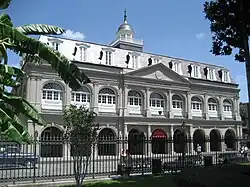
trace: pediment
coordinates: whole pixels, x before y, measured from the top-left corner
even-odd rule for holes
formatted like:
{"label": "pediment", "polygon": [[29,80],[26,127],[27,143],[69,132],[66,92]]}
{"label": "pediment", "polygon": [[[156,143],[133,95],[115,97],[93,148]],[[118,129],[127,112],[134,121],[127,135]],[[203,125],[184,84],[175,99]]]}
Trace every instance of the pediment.
{"label": "pediment", "polygon": [[127,73],[127,75],[144,78],[159,80],[171,82],[190,83],[189,81],[182,76],[165,66],[165,65],[161,63],[150,66],[144,67],[140,69]]}

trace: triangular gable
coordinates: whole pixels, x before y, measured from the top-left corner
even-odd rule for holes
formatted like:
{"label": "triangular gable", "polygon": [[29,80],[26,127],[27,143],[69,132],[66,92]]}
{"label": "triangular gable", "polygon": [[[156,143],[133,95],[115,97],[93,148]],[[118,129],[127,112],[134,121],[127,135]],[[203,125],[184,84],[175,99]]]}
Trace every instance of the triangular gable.
{"label": "triangular gable", "polygon": [[152,79],[169,81],[186,83],[190,83],[187,79],[175,72],[163,64],[161,63],[159,63],[157,64],[141,68],[137,70],[127,73],[125,74],[128,75],[129,75],[137,77],[147,78]]}

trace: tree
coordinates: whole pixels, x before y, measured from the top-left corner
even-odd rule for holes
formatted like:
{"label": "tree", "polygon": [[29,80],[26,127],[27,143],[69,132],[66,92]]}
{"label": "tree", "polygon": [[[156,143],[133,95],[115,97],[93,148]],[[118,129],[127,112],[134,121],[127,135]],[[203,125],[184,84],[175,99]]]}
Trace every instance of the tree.
{"label": "tree", "polygon": [[[210,29],[213,35],[212,38],[212,48],[211,52],[215,55],[230,55],[234,54],[236,60],[241,62],[245,62],[246,71],[248,87],[248,96],[250,100],[250,62],[249,45],[248,41],[250,34],[250,0],[217,0],[215,1],[208,1],[204,3],[205,18],[210,21]],[[250,116],[250,109],[248,109],[248,115]],[[250,118],[248,119],[250,123]]]}
{"label": "tree", "polygon": [[[48,62],[51,66],[59,75],[65,83],[69,85],[72,89],[76,89],[80,88],[82,84],[89,83],[90,81],[86,75],[73,63],[71,62],[64,56],[57,51],[43,43],[27,35],[41,35],[50,34],[58,35],[63,33],[64,29],[55,26],[39,24],[30,24],[15,28],[9,15],[5,13],[0,15],[0,134],[5,136],[11,140],[19,142],[29,142],[30,137],[25,126],[20,119],[20,115],[23,115],[34,122],[40,125],[46,125],[45,121],[41,118],[36,109],[23,98],[16,95],[12,92],[10,92],[5,88],[8,87],[15,89],[20,86],[22,78],[25,77],[25,73],[19,68],[13,67],[8,65],[8,61],[7,50],[11,50],[21,56],[25,56],[25,59],[35,63],[42,61]],[[0,9],[7,9],[12,0],[1,0],[0,5]]]}
{"label": "tree", "polygon": [[71,150],[71,156],[73,157],[74,167],[74,172],[76,184],[79,187],[83,186],[83,181],[87,173],[89,163],[91,156],[92,149],[96,142],[97,136],[98,124],[95,123],[96,113],[88,109],[83,106],[78,107],[70,104],[69,108],[64,109],[64,114],[63,116],[65,128],[65,135],[66,143],[69,143]]}

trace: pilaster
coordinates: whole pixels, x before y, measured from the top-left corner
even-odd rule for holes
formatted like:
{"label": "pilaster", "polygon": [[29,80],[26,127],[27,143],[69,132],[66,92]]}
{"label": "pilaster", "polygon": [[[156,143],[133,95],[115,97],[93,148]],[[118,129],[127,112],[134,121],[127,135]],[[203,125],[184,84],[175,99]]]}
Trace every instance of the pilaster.
{"label": "pilaster", "polygon": [[223,107],[223,99],[224,99],[221,95],[219,98],[219,107],[218,105],[219,109],[219,116],[220,120],[224,120],[224,116]]}
{"label": "pilaster", "polygon": [[128,92],[130,91],[127,86],[128,85],[124,85],[124,97],[123,95],[124,99],[124,110],[123,108],[124,112],[124,116],[127,116],[128,114],[127,105],[128,107]]}
{"label": "pilaster", "polygon": [[118,102],[119,110],[119,116],[123,116],[123,105],[124,107],[123,100],[123,88],[121,87],[120,86],[118,92],[119,104]]}
{"label": "pilaster", "polygon": [[168,114],[169,118],[173,118],[172,107],[172,91],[170,90],[168,90],[168,102],[169,100],[168,104],[168,108],[169,110],[168,112],[169,116]]}
{"label": "pilaster", "polygon": [[187,105],[186,103],[187,113],[187,117],[188,119],[192,119],[191,106],[191,93],[189,92],[187,92],[187,103],[186,101]]}
{"label": "pilaster", "polygon": [[[148,141],[150,141],[152,133],[151,125],[148,125],[147,133],[148,137]],[[149,142],[147,143],[148,147],[148,155],[151,155],[152,153],[152,143]]]}
{"label": "pilaster", "polygon": [[93,96],[92,94],[93,100],[92,98],[93,104],[93,111],[98,114],[98,102],[99,88],[98,89],[99,84],[97,82],[93,82]]}
{"label": "pilaster", "polygon": [[209,120],[208,109],[208,95],[206,94],[204,94],[204,101],[203,105],[204,117],[206,120]]}
{"label": "pilaster", "polygon": [[146,103],[145,107],[146,106],[145,110],[146,108],[146,117],[150,117],[151,116],[150,107],[150,96],[151,92],[149,88],[146,88],[146,98],[145,105]]}
{"label": "pilaster", "polygon": [[172,155],[174,152],[174,140],[173,142],[174,132],[173,125],[171,125],[170,128],[170,137],[171,141],[170,152]]}

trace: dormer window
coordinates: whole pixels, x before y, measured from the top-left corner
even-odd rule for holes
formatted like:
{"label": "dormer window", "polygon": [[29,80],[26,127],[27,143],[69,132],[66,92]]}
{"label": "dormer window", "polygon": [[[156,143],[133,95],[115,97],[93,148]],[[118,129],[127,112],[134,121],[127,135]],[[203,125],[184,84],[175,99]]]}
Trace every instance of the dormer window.
{"label": "dormer window", "polygon": [[140,53],[132,52],[128,54],[131,55],[131,66],[132,64],[131,68],[136,69],[140,68],[139,67],[139,63]]}
{"label": "dormer window", "polygon": [[53,49],[59,51],[60,45],[62,42],[63,44],[63,41],[55,38],[50,38],[48,39],[49,43],[48,44],[52,46]]}
{"label": "dormer window", "polygon": [[216,80],[216,78],[215,69],[209,68],[207,68],[207,79],[210,80]]}
{"label": "dormer window", "polygon": [[230,76],[228,71],[224,70],[222,72],[222,82],[228,83],[232,82],[230,80]]}
{"label": "dormer window", "polygon": [[77,43],[76,45],[79,49],[79,57],[78,57],[81,62],[86,62],[88,60],[87,57],[87,50],[90,46],[83,43]]}
{"label": "dormer window", "polygon": [[104,55],[105,65],[112,65],[113,63],[113,52],[116,50],[109,48],[104,48],[101,50],[103,50],[105,57]]}
{"label": "dormer window", "polygon": [[182,73],[181,69],[181,65],[180,62],[172,62],[172,70],[176,72],[177,73],[181,74]]}
{"label": "dormer window", "polygon": [[52,47],[56,50],[58,51],[59,49],[59,44],[55,42],[52,42]]}
{"label": "dormer window", "polygon": [[196,78],[200,78],[200,66],[196,65],[192,65],[191,68],[192,66],[191,77]]}

